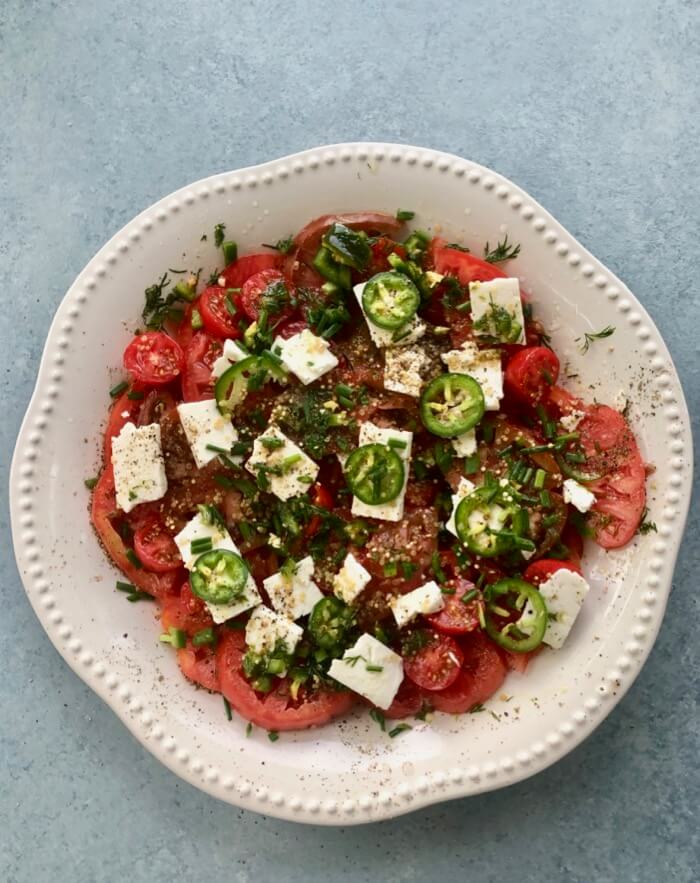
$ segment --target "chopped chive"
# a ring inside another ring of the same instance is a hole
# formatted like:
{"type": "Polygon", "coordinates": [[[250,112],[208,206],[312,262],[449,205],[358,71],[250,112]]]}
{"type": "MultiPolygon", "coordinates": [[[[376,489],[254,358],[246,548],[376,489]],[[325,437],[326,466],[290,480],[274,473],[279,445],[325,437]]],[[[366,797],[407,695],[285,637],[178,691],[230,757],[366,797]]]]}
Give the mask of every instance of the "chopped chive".
{"type": "Polygon", "coordinates": [[[253,728],[253,724],[249,721],[246,727],[246,737],[248,737],[251,735],[253,728]]]}
{"type": "Polygon", "coordinates": [[[127,595],[127,601],[133,603],[143,601],[151,601],[155,600],[153,596],[146,592],[142,591],[136,591],[127,595]]]}
{"type": "Polygon", "coordinates": [[[471,311],[471,305],[470,301],[466,301],[456,305],[455,309],[461,313],[467,313],[471,311]]]}
{"type": "Polygon", "coordinates": [[[211,626],[200,630],[195,633],[192,638],[192,644],[195,646],[213,645],[216,641],[216,635],[214,630],[211,626]]]}
{"type": "Polygon", "coordinates": [[[207,444],[206,449],[217,453],[224,454],[229,454],[230,452],[229,450],[216,445],[211,444],[207,444]]]}
{"type": "Polygon", "coordinates": [[[94,489],[99,479],[95,478],[84,479],[84,484],[86,488],[90,490],[94,489]]]}
{"type": "Polygon", "coordinates": [[[192,555],[199,555],[211,551],[213,547],[212,539],[208,537],[206,538],[200,538],[191,541],[190,547],[192,555]]]}
{"type": "Polygon", "coordinates": [[[552,526],[558,522],[560,517],[557,513],[552,513],[542,518],[542,523],[545,528],[552,526]]]}
{"type": "Polygon", "coordinates": [[[366,671],[371,672],[381,672],[384,670],[383,666],[376,665],[372,664],[367,664],[366,667],[366,671]]]}
{"type": "Polygon", "coordinates": [[[132,390],[127,393],[127,398],[130,400],[140,400],[144,398],[144,392],[136,390],[132,390]]]}
{"type": "Polygon", "coordinates": [[[431,559],[431,570],[439,584],[445,583],[447,581],[447,577],[441,565],[439,555],[437,552],[433,552],[431,559]]]}
{"type": "Polygon", "coordinates": [[[582,463],[586,461],[586,457],[583,453],[575,452],[568,452],[564,454],[565,460],[575,463],[582,463]]]}
{"type": "Polygon", "coordinates": [[[412,220],[415,216],[415,212],[410,210],[405,210],[399,209],[396,213],[396,219],[400,221],[405,221],[412,220]]]}
{"type": "Polygon", "coordinates": [[[237,260],[238,252],[238,247],[236,242],[232,240],[224,240],[221,245],[225,265],[229,265],[237,260]]]}
{"type": "Polygon", "coordinates": [[[538,468],[535,474],[533,485],[538,490],[543,488],[545,483],[546,478],[546,474],[545,470],[538,468]]]}
{"type": "Polygon", "coordinates": [[[213,478],[214,482],[225,489],[232,489],[235,487],[232,480],[228,476],[222,475],[214,475],[213,478]]]}
{"type": "Polygon", "coordinates": [[[394,562],[389,562],[383,565],[383,573],[385,577],[395,577],[398,573],[398,566],[397,562],[393,561],[394,562]]]}
{"type": "Polygon", "coordinates": [[[279,739],[279,735],[278,731],[274,730],[270,730],[269,732],[268,730],[268,737],[269,741],[274,742],[275,742],[279,739]]]}
{"type": "Polygon", "coordinates": [[[382,731],[383,733],[385,730],[385,716],[380,710],[376,708],[372,708],[369,713],[371,718],[377,723],[382,731]]]}
{"type": "Polygon", "coordinates": [[[203,321],[200,313],[198,309],[193,309],[191,315],[191,326],[193,330],[199,330],[203,328],[203,321]]]}
{"type": "Polygon", "coordinates": [[[407,443],[403,440],[395,438],[390,438],[387,443],[389,448],[392,448],[402,450],[407,448],[407,443]]]}
{"type": "Polygon", "coordinates": [[[540,453],[544,452],[551,451],[554,446],[553,442],[540,445],[537,445],[520,449],[520,453],[525,454],[531,454],[540,453]]]}
{"type": "Polygon", "coordinates": [[[552,504],[551,496],[549,490],[546,489],[541,491],[540,496],[540,501],[542,506],[546,508],[551,508],[552,504]]]}
{"type": "Polygon", "coordinates": [[[249,452],[251,447],[249,443],[241,441],[237,441],[232,445],[231,450],[232,455],[244,455],[249,452]]]}
{"type": "Polygon", "coordinates": [[[224,299],[225,306],[228,313],[232,316],[237,316],[238,310],[235,304],[229,295],[226,295],[224,299]]]}
{"type": "Polygon", "coordinates": [[[443,595],[455,595],[456,593],[456,589],[452,587],[440,586],[440,590],[443,595]]]}
{"type": "Polygon", "coordinates": [[[480,458],[478,453],[476,453],[464,459],[463,469],[466,476],[471,475],[476,473],[480,467],[480,458]]]}
{"type": "Polygon", "coordinates": [[[479,591],[475,588],[465,593],[461,598],[462,603],[466,604],[469,603],[478,597],[479,591]]]}
{"type": "Polygon", "coordinates": [[[122,394],[128,387],[128,381],[122,381],[110,389],[109,393],[110,397],[115,398],[122,394]]]}
{"type": "Polygon", "coordinates": [[[522,478],[522,484],[528,484],[532,478],[535,470],[531,467],[527,467],[524,472],[522,478]]]}
{"type": "Polygon", "coordinates": [[[126,556],[130,563],[135,567],[140,569],[144,566],[133,549],[126,549],[126,556]]]}
{"type": "Polygon", "coordinates": [[[283,447],[285,443],[284,440],[274,437],[264,437],[260,439],[260,440],[264,447],[269,450],[274,450],[283,447]]]}
{"type": "Polygon", "coordinates": [[[244,541],[248,542],[252,539],[255,534],[255,530],[249,522],[245,521],[239,521],[238,526],[244,541]]]}
{"type": "Polygon", "coordinates": [[[131,583],[117,580],[116,583],[116,590],[127,593],[133,593],[137,588],[131,583]]]}
{"type": "Polygon", "coordinates": [[[169,643],[174,649],[183,649],[186,645],[186,633],[181,629],[170,627],[168,632],[160,635],[160,641],[163,643],[169,643]]]}
{"type": "Polygon", "coordinates": [[[338,383],[335,388],[336,395],[341,395],[349,397],[353,396],[354,392],[352,388],[346,384],[342,383],[338,383]]]}
{"type": "Polygon", "coordinates": [[[403,732],[411,730],[412,728],[409,724],[405,723],[400,723],[395,727],[391,730],[390,730],[388,734],[390,738],[394,738],[403,732]]]}
{"type": "MultiPolygon", "coordinates": [[[[232,709],[230,703],[226,697],[222,697],[224,705],[226,716],[228,721],[232,721],[232,709]]],[[[249,722],[248,727],[252,729],[252,726],[249,722]]]]}

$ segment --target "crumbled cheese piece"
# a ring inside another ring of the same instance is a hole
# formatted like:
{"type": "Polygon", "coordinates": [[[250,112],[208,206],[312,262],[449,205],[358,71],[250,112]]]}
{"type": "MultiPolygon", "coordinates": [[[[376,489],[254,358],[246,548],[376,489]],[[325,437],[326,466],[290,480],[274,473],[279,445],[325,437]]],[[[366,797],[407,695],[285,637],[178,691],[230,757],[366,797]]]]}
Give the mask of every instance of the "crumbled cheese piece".
{"type": "Polygon", "coordinates": [[[247,646],[255,653],[262,655],[272,652],[279,647],[280,642],[284,644],[287,653],[292,654],[296,648],[303,635],[303,629],[292,621],[261,604],[252,613],[245,628],[245,638],[247,646]]]}
{"type": "Polygon", "coordinates": [[[439,586],[434,581],[430,581],[410,592],[390,601],[390,605],[397,624],[401,629],[418,615],[427,615],[441,610],[444,605],[444,599],[439,586]]]}
{"type": "Polygon", "coordinates": [[[285,500],[305,493],[317,477],[319,467],[301,448],[283,434],[279,428],[272,424],[262,435],[255,439],[252,454],[244,467],[256,476],[261,468],[268,481],[270,491],[280,499],[285,500]],[[265,446],[265,439],[274,439],[282,442],[282,446],[271,449],[265,446]],[[282,474],[274,474],[278,469],[282,474]]]}
{"type": "Polygon", "coordinates": [[[117,505],[123,512],[127,513],[140,504],[161,499],[167,491],[168,486],[161,444],[161,430],[158,422],[137,428],[132,422],[126,422],[119,434],[112,439],[112,459],[117,505]]]}
{"type": "Polygon", "coordinates": [[[415,347],[392,347],[385,350],[384,385],[386,389],[412,396],[419,397],[423,383],[421,373],[430,362],[423,349],[415,347]]]}
{"type": "Polygon", "coordinates": [[[444,279],[444,275],[436,272],[428,270],[424,274],[426,282],[430,288],[434,288],[444,279]]]}
{"type": "Polygon", "coordinates": [[[274,341],[274,352],[278,353],[285,367],[294,374],[305,385],[310,384],[338,365],[338,360],[331,350],[326,340],[314,334],[309,329],[305,329],[300,332],[286,339],[279,337],[274,341]]]}
{"type": "Polygon", "coordinates": [[[500,401],[503,397],[503,375],[501,367],[501,359],[499,350],[488,349],[480,350],[472,341],[466,341],[461,349],[444,352],[441,357],[450,372],[467,374],[475,379],[481,386],[484,396],[486,410],[498,410],[500,406],[500,401]]]}
{"type": "Polygon", "coordinates": [[[563,491],[564,501],[574,506],[579,512],[584,513],[588,512],[596,500],[595,495],[585,487],[573,479],[568,479],[563,482],[563,491]]]}
{"type": "MultiPolygon", "coordinates": [[[[211,450],[209,446],[218,447],[229,453],[234,442],[238,440],[238,435],[231,422],[230,416],[225,416],[220,413],[215,399],[182,403],[177,406],[179,417],[197,467],[201,468],[219,455],[217,451],[211,450]]],[[[240,458],[233,457],[234,462],[240,462],[240,458]]]]}
{"type": "Polygon", "coordinates": [[[406,444],[404,448],[393,448],[403,461],[405,470],[404,483],[400,493],[395,499],[387,503],[374,505],[364,503],[353,496],[351,511],[353,515],[361,517],[370,517],[390,521],[399,521],[403,518],[405,493],[408,479],[413,432],[383,428],[369,422],[361,424],[358,445],[379,444],[387,445],[390,439],[395,439],[406,444]]]}
{"type": "Polygon", "coordinates": [[[561,425],[567,432],[571,432],[575,431],[584,416],[584,412],[578,410],[574,410],[567,414],[562,416],[559,421],[561,425]]]}
{"type": "Polygon", "coordinates": [[[328,672],[329,676],[345,686],[363,696],[379,708],[386,709],[390,706],[403,680],[403,662],[401,656],[365,632],[352,647],[346,650],[343,657],[332,662],[328,672]]]}
{"type": "Polygon", "coordinates": [[[312,557],[308,556],[297,562],[295,573],[289,576],[281,571],[265,579],[263,585],[275,610],[291,620],[296,620],[310,613],[315,605],[323,596],[313,579],[314,563],[312,557]]]}
{"type": "Polygon", "coordinates": [[[499,278],[483,282],[473,282],[469,283],[472,322],[475,336],[487,336],[503,342],[522,344],[526,343],[524,318],[518,278],[499,278]],[[514,339],[509,335],[505,337],[499,333],[495,319],[498,312],[503,310],[507,312],[512,321],[511,329],[519,328],[518,336],[514,339]]]}
{"type": "Polygon", "coordinates": [[[282,548],[282,541],[280,537],[273,533],[269,533],[267,545],[273,548],[278,549],[282,548]]]}
{"type": "Polygon", "coordinates": [[[372,340],[376,346],[380,348],[385,347],[406,346],[415,342],[425,334],[426,326],[422,319],[415,316],[398,331],[380,328],[372,323],[365,314],[362,303],[362,295],[365,283],[355,285],[353,290],[366,322],[372,340]]]}
{"type": "MultiPolygon", "coordinates": [[[[556,650],[562,647],[579,613],[590,587],[585,579],[580,574],[562,567],[553,573],[549,578],[539,586],[539,590],[546,603],[548,615],[548,621],[543,640],[547,644],[556,650]]],[[[528,634],[531,625],[529,624],[535,612],[528,601],[517,624],[528,634]]]]}
{"type": "Polygon", "coordinates": [[[352,553],[348,553],[340,570],[333,579],[333,591],[336,596],[348,604],[352,604],[371,580],[371,575],[361,563],[354,557],[352,553]]]}
{"type": "Polygon", "coordinates": [[[212,375],[216,378],[220,377],[231,365],[243,360],[251,355],[235,341],[228,338],[224,343],[222,356],[216,359],[212,367],[212,375]]]}
{"type": "Polygon", "coordinates": [[[477,448],[476,431],[472,429],[451,440],[454,451],[458,457],[468,457],[476,453],[477,448]]]}
{"type": "Polygon", "coordinates": [[[462,499],[470,494],[475,488],[475,486],[469,479],[461,478],[457,491],[452,496],[452,511],[449,519],[445,526],[447,531],[458,537],[455,522],[455,516],[457,508],[462,499]]]}

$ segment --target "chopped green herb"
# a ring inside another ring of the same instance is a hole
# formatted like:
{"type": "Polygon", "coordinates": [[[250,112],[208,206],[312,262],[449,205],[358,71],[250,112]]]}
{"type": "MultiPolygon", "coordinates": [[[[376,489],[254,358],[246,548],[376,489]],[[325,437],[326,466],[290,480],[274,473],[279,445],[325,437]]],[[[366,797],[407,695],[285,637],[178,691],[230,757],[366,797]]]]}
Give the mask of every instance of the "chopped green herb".
{"type": "Polygon", "coordinates": [[[235,262],[238,256],[238,247],[236,242],[232,240],[224,240],[221,244],[223,254],[224,264],[227,266],[235,262]]]}
{"type": "Polygon", "coordinates": [[[576,342],[580,345],[581,352],[585,354],[588,350],[590,346],[594,341],[604,339],[610,337],[616,330],[614,326],[608,325],[599,332],[591,333],[585,333],[583,338],[575,338],[576,342]]]}
{"type": "Polygon", "coordinates": [[[412,730],[412,728],[409,724],[402,722],[388,732],[389,738],[394,738],[404,732],[412,730]]]}
{"type": "Polygon", "coordinates": [[[382,732],[386,731],[385,730],[385,716],[380,710],[376,708],[372,708],[369,713],[371,718],[378,724],[382,732]]]}
{"type": "Polygon", "coordinates": [[[278,731],[274,730],[270,730],[269,732],[268,730],[268,738],[270,742],[275,742],[279,739],[279,735],[278,731]]]}
{"type": "Polygon", "coordinates": [[[127,395],[128,400],[142,400],[144,397],[144,392],[136,390],[131,390],[127,395]]]}
{"type": "Polygon", "coordinates": [[[476,713],[484,711],[485,709],[484,705],[480,703],[478,703],[474,705],[469,709],[469,713],[476,713]]]}
{"type": "MultiPolygon", "coordinates": [[[[222,697],[224,705],[226,716],[228,721],[231,721],[233,716],[232,713],[232,709],[230,703],[226,697],[222,697]]],[[[248,724],[249,728],[252,724],[248,724]]]]}
{"type": "Polygon", "coordinates": [[[226,226],[224,223],[217,223],[214,228],[214,241],[217,248],[221,247],[224,241],[224,238],[226,226]]]}
{"type": "Polygon", "coordinates": [[[396,213],[396,219],[400,221],[405,221],[412,220],[415,216],[415,212],[410,210],[405,210],[399,209],[396,213]]]}
{"type": "Polygon", "coordinates": [[[508,242],[507,234],[502,241],[499,241],[495,249],[491,250],[487,241],[484,251],[484,260],[490,263],[497,263],[515,258],[520,254],[521,245],[513,245],[508,242]]]}
{"type": "Polygon", "coordinates": [[[253,728],[253,724],[249,721],[246,727],[246,737],[248,737],[251,735],[253,728]]]}
{"type": "Polygon", "coordinates": [[[200,313],[198,309],[193,309],[191,315],[191,326],[193,330],[200,330],[203,326],[203,321],[200,313]]]}
{"type": "Polygon", "coordinates": [[[163,643],[169,643],[175,649],[181,649],[185,647],[187,638],[186,633],[181,629],[173,627],[170,627],[166,633],[160,635],[160,641],[163,643]]]}
{"type": "Polygon", "coordinates": [[[87,489],[92,490],[94,489],[98,481],[98,478],[90,478],[84,480],[84,484],[87,489]]]}
{"type": "Polygon", "coordinates": [[[128,381],[122,381],[110,389],[109,394],[113,399],[121,395],[128,387],[128,381]]]}
{"type": "Polygon", "coordinates": [[[136,553],[133,549],[126,549],[126,556],[130,563],[135,567],[141,569],[143,566],[141,561],[136,553]]]}
{"type": "Polygon", "coordinates": [[[294,236],[288,236],[290,237],[280,239],[274,244],[266,243],[262,243],[263,246],[269,248],[276,250],[282,254],[288,254],[294,247],[294,236]]]}

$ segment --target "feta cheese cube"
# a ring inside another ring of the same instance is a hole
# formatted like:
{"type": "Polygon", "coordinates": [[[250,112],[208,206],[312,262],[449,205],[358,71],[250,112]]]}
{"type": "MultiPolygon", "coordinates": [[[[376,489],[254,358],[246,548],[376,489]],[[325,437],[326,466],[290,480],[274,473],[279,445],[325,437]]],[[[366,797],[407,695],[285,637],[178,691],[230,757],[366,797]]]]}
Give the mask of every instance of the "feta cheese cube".
{"type": "MultiPolygon", "coordinates": [[[[229,451],[234,442],[238,440],[238,435],[231,422],[230,417],[223,415],[219,412],[215,398],[202,401],[183,403],[177,406],[179,417],[197,467],[201,469],[213,459],[218,456],[218,452],[210,449],[209,445],[229,451]]],[[[234,462],[241,462],[234,457],[234,462]]]]}
{"type": "MultiPolygon", "coordinates": [[[[562,647],[579,613],[590,587],[585,579],[576,572],[563,568],[556,571],[544,582],[538,588],[545,601],[549,617],[543,640],[547,644],[556,650],[562,647]]],[[[531,604],[527,602],[518,623],[527,634],[529,630],[529,622],[534,614],[531,604]]]]}
{"type": "Polygon", "coordinates": [[[476,432],[472,429],[451,440],[454,451],[458,457],[468,457],[476,453],[477,449],[476,432]]]}
{"type": "Polygon", "coordinates": [[[270,491],[280,499],[285,500],[305,493],[318,475],[319,467],[301,448],[283,434],[279,428],[272,424],[262,435],[255,439],[252,454],[244,467],[255,476],[261,467],[268,480],[270,491]],[[282,445],[271,449],[264,444],[266,439],[278,440],[282,445]]]}
{"type": "MultiPolygon", "coordinates": [[[[202,515],[198,513],[174,538],[186,569],[192,570],[199,554],[192,554],[191,545],[193,540],[208,538],[212,539],[212,549],[223,549],[240,555],[240,551],[226,529],[205,519],[202,515]]],[[[216,623],[224,622],[261,603],[261,598],[253,577],[249,573],[244,595],[240,600],[230,604],[216,604],[204,602],[216,623]]]]}
{"type": "Polygon", "coordinates": [[[450,372],[467,374],[475,379],[481,386],[484,396],[486,410],[498,410],[500,406],[500,401],[503,397],[503,378],[500,351],[491,349],[480,350],[473,342],[468,341],[463,344],[462,348],[444,353],[441,357],[450,372]]]}
{"type": "Polygon", "coordinates": [[[444,278],[444,275],[433,271],[429,270],[424,273],[427,284],[428,284],[431,289],[436,287],[444,278]]]}
{"type": "Polygon", "coordinates": [[[474,332],[477,336],[487,336],[503,342],[523,344],[526,342],[525,333],[525,325],[518,278],[498,278],[483,282],[473,282],[469,284],[472,320],[474,332]],[[511,323],[505,335],[498,327],[497,316],[504,311],[510,317],[511,323]],[[517,337],[513,332],[517,332],[517,337]]]}
{"type": "Polygon", "coordinates": [[[314,334],[308,328],[286,339],[279,337],[275,340],[274,351],[279,354],[285,367],[295,375],[305,385],[310,384],[338,365],[338,360],[331,350],[326,340],[314,334]]]}
{"type": "Polygon", "coordinates": [[[378,348],[398,346],[406,346],[415,342],[425,334],[426,325],[419,317],[415,316],[398,331],[380,328],[372,323],[365,314],[362,303],[362,296],[365,282],[355,286],[353,290],[366,322],[372,340],[378,348]]]}
{"type": "Polygon", "coordinates": [[[392,347],[385,350],[384,381],[384,388],[419,398],[423,382],[421,374],[430,361],[423,350],[417,347],[392,347]]]}
{"type": "Polygon", "coordinates": [[[333,579],[333,590],[335,595],[347,604],[352,604],[371,580],[371,575],[366,569],[352,554],[348,553],[340,570],[333,579]]]}
{"type": "Polygon", "coordinates": [[[564,501],[574,506],[579,512],[584,513],[588,512],[596,500],[595,495],[583,485],[573,479],[568,479],[563,482],[563,491],[564,501]]]}
{"type": "Polygon", "coordinates": [[[444,605],[444,599],[441,591],[436,582],[430,581],[408,593],[391,600],[390,605],[397,624],[401,628],[419,615],[427,615],[441,610],[444,605]]]}
{"type": "Polygon", "coordinates": [[[584,416],[584,412],[578,410],[574,410],[567,414],[562,416],[559,421],[562,427],[568,432],[574,432],[583,418],[584,416]]]}
{"type": "Polygon", "coordinates": [[[224,343],[222,355],[215,361],[212,367],[212,375],[216,378],[220,377],[231,365],[243,360],[250,355],[240,344],[233,340],[227,339],[224,343]]]}
{"type": "Polygon", "coordinates": [[[277,549],[282,549],[282,541],[280,537],[273,533],[270,533],[268,537],[268,546],[277,549]]]}
{"type": "Polygon", "coordinates": [[[288,576],[281,571],[265,579],[263,583],[274,609],[279,613],[292,621],[310,613],[315,605],[323,596],[313,579],[314,563],[312,557],[308,556],[297,562],[295,574],[288,576]]]}
{"type": "Polygon", "coordinates": [[[353,496],[351,511],[354,516],[369,517],[390,521],[399,521],[403,518],[405,493],[408,479],[413,433],[409,431],[382,428],[370,423],[363,423],[360,428],[358,445],[379,444],[387,445],[390,439],[394,439],[404,443],[406,447],[394,449],[404,462],[405,472],[404,483],[400,493],[395,499],[387,503],[374,505],[364,503],[357,498],[353,496]]]}
{"type": "Polygon", "coordinates": [[[136,506],[142,503],[161,499],[167,491],[168,486],[161,444],[161,432],[160,425],[156,423],[137,428],[132,422],[126,422],[117,437],[112,439],[112,459],[117,506],[126,514],[136,506]]]}
{"type": "Polygon", "coordinates": [[[387,709],[391,704],[403,679],[403,662],[401,656],[365,632],[352,647],[346,650],[343,657],[332,662],[328,674],[335,680],[364,697],[381,709],[387,709]]]}
{"type": "Polygon", "coordinates": [[[292,654],[303,635],[303,629],[295,623],[261,604],[252,613],[245,629],[245,638],[247,646],[254,652],[261,655],[274,651],[280,642],[284,644],[287,652],[292,654]]]}
{"type": "Polygon", "coordinates": [[[455,523],[455,514],[458,506],[462,499],[470,494],[475,488],[475,486],[469,479],[461,478],[457,491],[452,496],[452,511],[449,519],[445,526],[446,529],[455,536],[458,536],[455,523]]]}

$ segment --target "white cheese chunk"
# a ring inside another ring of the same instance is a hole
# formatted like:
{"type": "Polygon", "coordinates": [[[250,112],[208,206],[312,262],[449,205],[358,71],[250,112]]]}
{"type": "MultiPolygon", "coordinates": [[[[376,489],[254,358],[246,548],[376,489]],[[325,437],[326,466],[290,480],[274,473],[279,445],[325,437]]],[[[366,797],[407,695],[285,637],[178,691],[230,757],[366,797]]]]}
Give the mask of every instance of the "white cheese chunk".
{"type": "MultiPolygon", "coordinates": [[[[539,590],[545,601],[548,613],[548,621],[543,641],[556,650],[562,647],[579,613],[589,589],[587,581],[576,572],[562,568],[553,573],[549,578],[539,586],[539,590]]],[[[528,601],[517,624],[527,633],[530,630],[529,622],[535,613],[531,605],[528,601]]]]}
{"type": "Polygon", "coordinates": [[[338,360],[331,350],[326,340],[314,334],[309,329],[305,329],[300,332],[286,339],[279,337],[275,340],[274,350],[280,357],[285,367],[290,371],[305,385],[310,384],[338,365],[338,360]]]}
{"type": "Polygon", "coordinates": [[[451,440],[454,451],[458,457],[468,457],[476,453],[477,448],[476,431],[472,429],[451,440]]]}
{"type": "Polygon", "coordinates": [[[574,506],[579,512],[584,513],[588,512],[596,500],[595,495],[583,485],[573,479],[568,479],[563,482],[563,491],[564,501],[574,506]]]}
{"type": "MultiPolygon", "coordinates": [[[[177,406],[179,417],[197,467],[201,468],[218,456],[218,452],[210,449],[209,445],[229,451],[234,442],[238,440],[238,435],[232,424],[229,416],[223,415],[219,412],[215,398],[202,401],[183,403],[177,406]]],[[[235,462],[240,462],[240,458],[232,457],[235,462]]]]}
{"type": "Polygon", "coordinates": [[[348,553],[340,570],[333,579],[333,590],[335,595],[346,603],[351,605],[371,580],[371,575],[361,563],[354,557],[352,553],[348,553]]]}
{"type": "Polygon", "coordinates": [[[139,504],[160,499],[166,494],[168,486],[161,444],[161,430],[158,422],[137,428],[132,422],[126,422],[116,437],[112,441],[112,459],[117,506],[124,512],[128,513],[139,504]]]}
{"type": "Polygon", "coordinates": [[[525,344],[525,327],[519,281],[517,278],[498,278],[483,282],[473,282],[469,283],[472,322],[475,335],[494,338],[503,342],[525,344]],[[510,332],[519,329],[517,337],[511,333],[504,335],[499,332],[495,319],[500,311],[506,311],[511,319],[510,332]]]}
{"type": "Polygon", "coordinates": [[[373,505],[365,503],[353,496],[351,511],[353,515],[361,517],[370,517],[394,522],[399,521],[403,518],[405,493],[408,479],[413,433],[409,431],[382,428],[370,423],[363,423],[360,428],[358,445],[379,444],[387,445],[390,439],[394,439],[404,443],[406,447],[394,449],[404,463],[405,473],[403,486],[399,495],[388,503],[373,505]]]}
{"type": "Polygon", "coordinates": [[[281,538],[274,533],[270,533],[268,537],[268,543],[267,541],[268,546],[277,549],[281,549],[283,544],[281,538]]]}
{"type": "Polygon", "coordinates": [[[364,697],[381,709],[387,709],[391,704],[403,679],[403,662],[401,656],[365,632],[358,640],[354,646],[345,651],[343,658],[332,662],[328,674],[335,680],[364,697]]]}
{"type": "MultiPolygon", "coordinates": [[[[225,528],[219,525],[211,523],[200,514],[192,518],[189,522],[174,538],[185,567],[189,570],[193,569],[195,562],[201,553],[192,554],[191,545],[193,540],[209,538],[212,540],[212,550],[222,549],[240,555],[240,551],[225,528]]],[[[216,623],[224,622],[261,603],[261,599],[254,578],[249,573],[244,595],[241,599],[231,604],[216,604],[204,602],[216,623]]]]}
{"type": "Polygon", "coordinates": [[[425,272],[425,279],[430,288],[434,288],[444,279],[444,275],[437,272],[429,270],[425,272]]]}
{"type": "Polygon", "coordinates": [[[423,383],[421,373],[430,362],[423,350],[417,347],[392,347],[385,350],[384,385],[386,389],[412,396],[419,397],[423,383]]]}
{"type": "Polygon", "coordinates": [[[292,654],[303,635],[303,629],[292,621],[261,604],[252,613],[245,629],[245,638],[247,646],[254,652],[261,655],[272,652],[278,648],[279,643],[283,643],[287,652],[292,654]]]}
{"type": "Polygon", "coordinates": [[[503,397],[503,373],[501,367],[501,359],[499,350],[488,349],[480,350],[472,341],[466,341],[461,349],[444,352],[441,357],[450,372],[467,374],[475,379],[481,386],[484,396],[486,410],[498,410],[500,406],[500,401],[503,397]]]}
{"type": "Polygon", "coordinates": [[[419,615],[427,615],[441,610],[444,605],[444,599],[439,586],[434,581],[430,581],[421,586],[389,602],[397,624],[400,629],[419,615]]]}
{"type": "Polygon", "coordinates": [[[353,290],[366,322],[372,340],[377,347],[381,348],[385,347],[406,346],[415,342],[425,334],[426,325],[419,317],[415,316],[398,331],[380,328],[372,323],[365,314],[362,303],[362,294],[366,283],[362,283],[355,286],[353,290]]]}
{"type": "Polygon", "coordinates": [[[279,428],[272,424],[262,435],[255,439],[252,454],[245,466],[248,471],[256,476],[261,466],[268,480],[270,491],[280,499],[284,500],[306,493],[318,475],[319,467],[301,448],[283,434],[279,428]],[[282,446],[271,449],[265,445],[265,439],[274,439],[282,442],[282,446]],[[281,474],[273,474],[277,470],[281,470],[281,474]]]}
{"type": "Polygon", "coordinates": [[[578,410],[574,410],[567,414],[562,416],[559,420],[560,424],[567,432],[571,432],[575,431],[584,416],[584,412],[578,410]]]}
{"type": "Polygon", "coordinates": [[[447,530],[455,536],[458,536],[455,524],[455,516],[457,508],[462,499],[470,494],[475,488],[475,486],[469,479],[461,478],[457,491],[452,496],[452,511],[449,519],[445,526],[447,530]]]}
{"type": "Polygon", "coordinates": [[[239,344],[235,340],[227,339],[224,343],[222,355],[215,361],[212,367],[212,375],[216,378],[220,377],[232,365],[251,355],[239,344]]]}
{"type": "Polygon", "coordinates": [[[288,576],[281,571],[265,579],[263,585],[275,610],[290,620],[296,620],[310,613],[315,605],[323,596],[313,579],[314,563],[312,557],[308,556],[296,563],[296,572],[288,576]]]}

